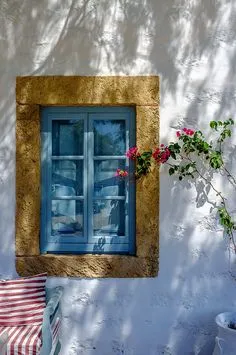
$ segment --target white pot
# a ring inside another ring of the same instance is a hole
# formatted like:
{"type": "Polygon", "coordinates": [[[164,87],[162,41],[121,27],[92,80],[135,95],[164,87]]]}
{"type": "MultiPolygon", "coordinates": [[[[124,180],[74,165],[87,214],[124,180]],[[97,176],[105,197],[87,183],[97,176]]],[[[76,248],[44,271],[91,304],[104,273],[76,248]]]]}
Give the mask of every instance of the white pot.
{"type": "Polygon", "coordinates": [[[218,327],[218,334],[215,339],[216,342],[215,347],[213,354],[214,355],[235,355],[236,353],[236,329],[232,329],[227,326],[231,323],[231,322],[236,323],[236,312],[227,312],[219,314],[215,317],[215,321],[218,327]]]}

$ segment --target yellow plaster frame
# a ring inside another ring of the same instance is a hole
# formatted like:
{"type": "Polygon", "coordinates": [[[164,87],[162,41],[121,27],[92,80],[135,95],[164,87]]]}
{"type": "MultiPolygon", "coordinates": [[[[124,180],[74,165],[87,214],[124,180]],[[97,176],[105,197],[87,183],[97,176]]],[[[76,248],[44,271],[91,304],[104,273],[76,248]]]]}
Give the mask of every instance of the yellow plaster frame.
{"type": "Polygon", "coordinates": [[[125,106],[130,105],[136,107],[136,138],[137,146],[142,150],[159,143],[159,78],[155,76],[96,76],[91,77],[69,76],[30,76],[28,77],[17,77],[16,82],[16,221],[16,269],[20,275],[25,276],[46,271],[50,276],[109,277],[153,277],[157,275],[158,269],[159,225],[159,173],[157,165],[145,178],[138,180],[136,190],[136,256],[120,255],[70,255],[40,254],[39,246],[40,228],[40,106],[86,106],[90,105],[125,106]]]}

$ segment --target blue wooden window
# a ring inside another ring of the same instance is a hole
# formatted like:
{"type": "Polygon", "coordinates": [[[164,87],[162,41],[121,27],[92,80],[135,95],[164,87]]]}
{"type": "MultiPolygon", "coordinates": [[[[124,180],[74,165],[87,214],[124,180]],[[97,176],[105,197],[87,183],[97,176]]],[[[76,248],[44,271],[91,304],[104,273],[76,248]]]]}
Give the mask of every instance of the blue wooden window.
{"type": "Polygon", "coordinates": [[[135,116],[134,109],[130,107],[49,107],[42,108],[41,123],[41,183],[42,187],[41,210],[41,226],[40,247],[42,253],[108,253],[135,254],[135,182],[133,177],[134,167],[124,154],[128,148],[135,145],[135,116]],[[122,179],[114,176],[118,167],[129,171],[129,178],[122,179]]]}

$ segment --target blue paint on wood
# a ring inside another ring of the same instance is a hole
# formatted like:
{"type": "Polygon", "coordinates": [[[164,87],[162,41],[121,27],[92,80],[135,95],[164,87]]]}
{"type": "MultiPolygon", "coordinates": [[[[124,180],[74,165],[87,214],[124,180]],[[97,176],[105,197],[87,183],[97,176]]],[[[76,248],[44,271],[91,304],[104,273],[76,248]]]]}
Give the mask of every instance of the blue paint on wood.
{"type": "Polygon", "coordinates": [[[41,188],[41,232],[40,247],[42,253],[108,253],[135,254],[135,195],[134,164],[126,158],[125,153],[128,148],[135,145],[135,110],[130,107],[49,107],[42,108],[41,121],[41,188]],[[130,177],[123,181],[114,177],[115,171],[118,166],[127,168],[130,177]],[[95,164],[97,170],[95,175],[94,168],[95,164]],[[83,165],[83,171],[80,170],[83,165]]]}

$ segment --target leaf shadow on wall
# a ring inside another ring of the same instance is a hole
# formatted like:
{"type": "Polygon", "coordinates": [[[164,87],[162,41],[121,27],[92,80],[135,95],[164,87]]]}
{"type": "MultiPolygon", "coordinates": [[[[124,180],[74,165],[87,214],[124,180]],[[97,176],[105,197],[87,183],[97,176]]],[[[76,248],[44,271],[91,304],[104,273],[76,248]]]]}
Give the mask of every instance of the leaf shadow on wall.
{"type": "MultiPolygon", "coordinates": [[[[161,78],[161,131],[164,144],[176,128],[186,125],[196,128],[200,125],[206,126],[208,119],[221,118],[235,111],[236,58],[234,33],[236,13],[234,1],[222,2],[207,0],[196,1],[114,0],[110,1],[74,0],[44,2],[23,0],[19,3],[3,0],[0,4],[1,94],[0,117],[2,158],[0,168],[3,183],[0,187],[1,209],[0,223],[1,263],[0,275],[14,277],[14,212],[15,198],[14,191],[15,173],[14,160],[15,150],[14,145],[15,123],[14,119],[15,103],[15,75],[43,75],[158,74],[161,78]],[[165,123],[168,116],[171,123],[165,123]]],[[[64,354],[116,354],[135,355],[170,354],[174,355],[191,354],[208,355],[213,349],[216,330],[214,323],[215,315],[225,309],[230,310],[235,309],[235,285],[229,275],[224,257],[224,245],[220,231],[208,227],[204,219],[208,198],[197,211],[192,207],[196,197],[185,185],[175,185],[164,169],[161,174],[160,232],[160,266],[159,277],[152,279],[109,279],[95,280],[50,278],[49,285],[64,284],[62,347],[64,354]]],[[[230,153],[234,158],[235,146],[233,140],[230,153]]]]}

